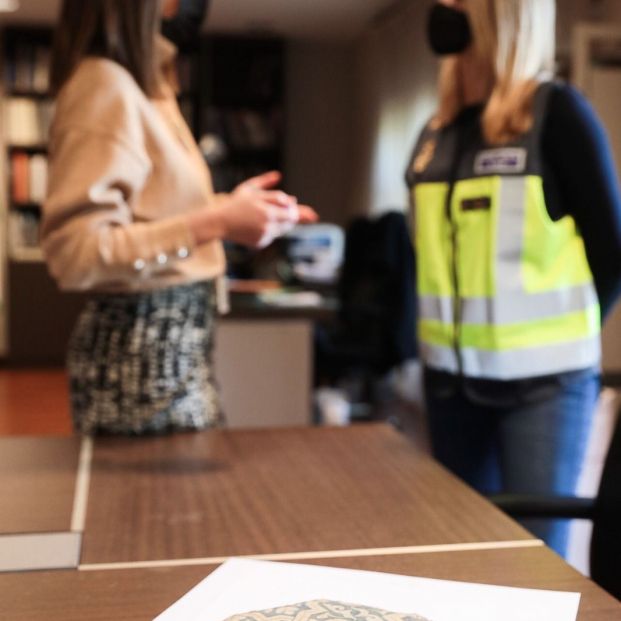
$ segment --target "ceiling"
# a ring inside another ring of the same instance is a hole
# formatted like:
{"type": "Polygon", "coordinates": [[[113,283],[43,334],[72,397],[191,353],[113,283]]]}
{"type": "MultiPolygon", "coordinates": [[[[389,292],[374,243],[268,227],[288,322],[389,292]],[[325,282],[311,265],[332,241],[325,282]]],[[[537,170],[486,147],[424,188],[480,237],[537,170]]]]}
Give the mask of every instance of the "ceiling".
{"type": "MultiPolygon", "coordinates": [[[[332,39],[351,38],[362,32],[374,17],[395,3],[395,0],[213,0],[207,29],[228,32],[266,31],[291,38],[325,38],[332,39]]],[[[0,16],[0,22],[34,22],[53,23],[61,0],[21,0],[21,6],[16,12],[0,16]]]]}

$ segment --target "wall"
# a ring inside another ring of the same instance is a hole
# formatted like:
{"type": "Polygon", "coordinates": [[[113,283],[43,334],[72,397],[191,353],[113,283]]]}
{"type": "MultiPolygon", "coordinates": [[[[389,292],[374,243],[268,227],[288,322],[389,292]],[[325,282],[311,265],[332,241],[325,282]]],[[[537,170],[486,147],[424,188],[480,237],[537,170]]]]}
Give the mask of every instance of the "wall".
{"type": "Polygon", "coordinates": [[[349,208],[351,214],[379,213],[387,209],[405,209],[408,202],[404,179],[405,170],[417,135],[434,109],[436,62],[427,49],[424,31],[426,4],[407,2],[399,4],[395,11],[386,16],[358,41],[356,52],[356,85],[355,156],[349,208]]]}
{"type": "Polygon", "coordinates": [[[405,209],[408,201],[404,180],[404,173],[416,136],[434,108],[436,63],[427,49],[424,36],[425,3],[408,1],[398,4],[397,10],[385,16],[358,39],[345,44],[305,41],[292,41],[288,47],[287,74],[286,189],[316,207],[324,220],[345,225],[356,214],[377,213],[390,208],[405,209]]]}
{"type": "Polygon", "coordinates": [[[347,205],[350,187],[352,156],[353,124],[352,119],[356,107],[353,84],[353,46],[327,42],[307,42],[301,41],[288,44],[286,78],[287,87],[286,104],[287,111],[285,155],[286,189],[297,196],[302,201],[315,207],[324,221],[342,224],[347,220],[347,205]]]}
{"type": "MultiPolygon", "coordinates": [[[[597,7],[593,4],[592,0],[557,0],[557,45],[560,56],[566,56],[570,54],[572,30],[575,23],[579,21],[588,19],[597,14],[597,7]]],[[[595,2],[599,5],[601,3],[595,2]]]]}
{"type": "Polygon", "coordinates": [[[599,0],[598,4],[602,5],[600,11],[602,18],[615,21],[621,22],[621,3],[617,0],[599,0]]]}

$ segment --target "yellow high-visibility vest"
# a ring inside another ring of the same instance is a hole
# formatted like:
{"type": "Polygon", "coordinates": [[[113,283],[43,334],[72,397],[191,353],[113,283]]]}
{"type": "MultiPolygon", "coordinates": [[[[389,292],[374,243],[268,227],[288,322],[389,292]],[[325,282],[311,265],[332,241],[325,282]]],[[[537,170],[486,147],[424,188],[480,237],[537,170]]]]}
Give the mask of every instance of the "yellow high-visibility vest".
{"type": "Polygon", "coordinates": [[[516,141],[498,148],[484,143],[480,129],[458,129],[455,125],[439,130],[425,129],[414,154],[408,174],[413,204],[414,241],[417,258],[418,330],[422,358],[429,367],[475,378],[506,380],[540,376],[593,367],[600,362],[600,309],[583,241],[570,215],[553,222],[546,207],[542,176],[541,127],[550,90],[548,84],[540,86],[535,99],[535,123],[531,131],[516,141]]]}

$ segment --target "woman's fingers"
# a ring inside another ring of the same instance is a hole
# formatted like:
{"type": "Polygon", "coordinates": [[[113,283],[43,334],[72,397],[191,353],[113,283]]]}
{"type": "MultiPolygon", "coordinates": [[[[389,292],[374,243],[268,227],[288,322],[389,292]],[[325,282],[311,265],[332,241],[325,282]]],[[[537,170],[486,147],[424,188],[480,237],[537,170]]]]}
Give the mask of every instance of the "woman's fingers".
{"type": "Polygon", "coordinates": [[[296,197],[289,195],[285,192],[272,189],[280,182],[282,175],[277,171],[271,171],[251,178],[244,182],[241,187],[252,189],[260,200],[267,206],[269,214],[270,221],[277,222],[289,222],[307,224],[316,223],[319,219],[318,214],[310,206],[304,205],[298,205],[296,197]],[[275,207],[276,211],[271,212],[275,207]]]}
{"type": "Polygon", "coordinates": [[[262,236],[255,246],[258,248],[263,248],[270,244],[276,239],[285,235],[293,229],[299,224],[306,224],[316,222],[318,219],[316,212],[308,206],[304,205],[300,206],[294,203],[290,203],[286,206],[278,206],[271,203],[264,203],[264,208],[267,215],[267,222],[263,229],[262,236]]]}
{"type": "Polygon", "coordinates": [[[279,190],[273,190],[265,189],[272,181],[280,180],[280,173],[274,171],[251,179],[244,183],[244,185],[249,184],[257,191],[260,186],[264,189],[257,192],[259,199],[272,208],[281,209],[270,216],[270,220],[279,222],[288,221],[305,224],[316,223],[319,219],[318,214],[309,205],[298,205],[297,198],[279,190]]]}
{"type": "Polygon", "coordinates": [[[272,206],[275,211],[275,219],[278,221],[293,221],[304,224],[314,223],[318,221],[319,217],[315,210],[309,206],[305,205],[299,205],[296,203],[289,203],[288,205],[280,207],[272,206]]]}
{"type": "Polygon", "coordinates": [[[297,198],[289,195],[284,192],[280,191],[275,191],[264,191],[260,192],[259,197],[263,201],[277,206],[286,207],[297,204],[297,198]]]}
{"type": "Polygon", "coordinates": [[[241,184],[244,187],[260,190],[268,190],[276,186],[281,181],[282,177],[281,173],[277,171],[270,171],[265,173],[248,179],[241,184]]]}
{"type": "Polygon", "coordinates": [[[268,217],[270,222],[302,224],[308,224],[317,222],[319,218],[316,212],[310,207],[306,205],[299,205],[295,203],[290,203],[285,206],[277,206],[272,203],[267,203],[266,208],[268,212],[268,217]]]}
{"type": "Polygon", "coordinates": [[[299,220],[299,212],[297,204],[293,203],[288,203],[287,205],[279,206],[275,205],[272,203],[267,203],[266,207],[268,215],[268,219],[270,223],[291,223],[296,224],[299,220]]]}
{"type": "Polygon", "coordinates": [[[299,223],[304,224],[309,224],[318,222],[319,217],[315,210],[309,206],[305,205],[298,205],[299,223]]]}

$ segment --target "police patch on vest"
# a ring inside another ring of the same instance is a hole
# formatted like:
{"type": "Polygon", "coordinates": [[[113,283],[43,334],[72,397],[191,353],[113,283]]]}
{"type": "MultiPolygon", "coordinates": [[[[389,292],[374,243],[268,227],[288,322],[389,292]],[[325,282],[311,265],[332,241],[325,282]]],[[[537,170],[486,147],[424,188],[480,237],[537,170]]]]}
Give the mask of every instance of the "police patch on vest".
{"type": "Polygon", "coordinates": [[[461,209],[464,211],[469,211],[490,210],[492,201],[488,195],[484,197],[480,197],[467,199],[462,200],[461,205],[461,209]]]}
{"type": "Polygon", "coordinates": [[[501,148],[483,151],[478,154],[475,160],[474,170],[476,175],[501,174],[522,173],[526,170],[527,154],[526,148],[501,148]]]}

